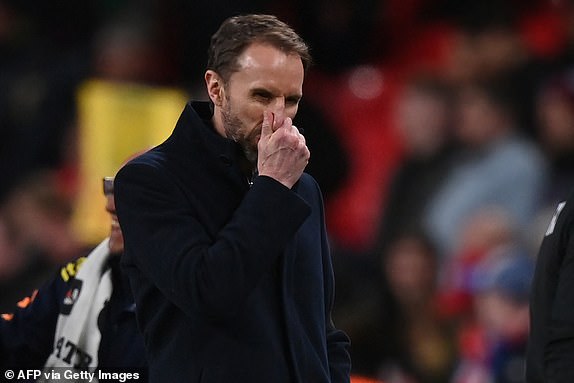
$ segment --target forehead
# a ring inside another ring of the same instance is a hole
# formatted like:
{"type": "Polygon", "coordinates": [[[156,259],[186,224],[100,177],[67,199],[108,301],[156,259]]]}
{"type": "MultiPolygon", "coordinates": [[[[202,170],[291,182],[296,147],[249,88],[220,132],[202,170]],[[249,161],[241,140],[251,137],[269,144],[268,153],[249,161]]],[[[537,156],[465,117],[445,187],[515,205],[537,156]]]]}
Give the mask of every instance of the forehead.
{"type": "Polygon", "coordinates": [[[263,87],[271,90],[275,89],[284,93],[301,94],[304,77],[304,70],[301,58],[296,53],[288,54],[275,47],[268,44],[255,43],[248,46],[238,58],[238,70],[230,76],[230,83],[252,88],[263,87]]]}

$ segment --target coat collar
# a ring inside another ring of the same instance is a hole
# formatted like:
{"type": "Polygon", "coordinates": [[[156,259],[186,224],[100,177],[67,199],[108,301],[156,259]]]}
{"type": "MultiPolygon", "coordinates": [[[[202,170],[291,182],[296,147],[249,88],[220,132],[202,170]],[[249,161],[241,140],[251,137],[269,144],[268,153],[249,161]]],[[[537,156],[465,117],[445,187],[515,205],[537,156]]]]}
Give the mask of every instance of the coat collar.
{"type": "Polygon", "coordinates": [[[216,157],[226,165],[230,165],[241,161],[244,156],[242,149],[239,144],[229,138],[223,137],[217,133],[212,123],[213,111],[213,105],[211,102],[199,101],[190,101],[186,105],[177,123],[173,133],[174,139],[186,142],[190,145],[197,143],[204,145],[209,152],[216,157]]]}

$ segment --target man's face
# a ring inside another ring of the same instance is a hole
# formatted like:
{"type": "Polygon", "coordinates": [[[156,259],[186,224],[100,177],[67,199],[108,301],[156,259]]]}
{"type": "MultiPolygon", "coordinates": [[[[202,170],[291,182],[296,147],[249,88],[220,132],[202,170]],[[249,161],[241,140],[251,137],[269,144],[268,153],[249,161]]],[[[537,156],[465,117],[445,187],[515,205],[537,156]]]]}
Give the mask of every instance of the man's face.
{"type": "Polygon", "coordinates": [[[286,117],[294,118],[297,112],[299,100],[301,99],[304,74],[303,64],[299,56],[294,54],[286,54],[280,50],[269,45],[256,43],[248,47],[238,59],[240,69],[232,74],[226,84],[223,85],[223,95],[219,111],[225,135],[241,144],[249,160],[255,162],[257,158],[257,144],[259,140],[264,111],[268,110],[274,113],[276,121],[281,121],[286,117]]]}

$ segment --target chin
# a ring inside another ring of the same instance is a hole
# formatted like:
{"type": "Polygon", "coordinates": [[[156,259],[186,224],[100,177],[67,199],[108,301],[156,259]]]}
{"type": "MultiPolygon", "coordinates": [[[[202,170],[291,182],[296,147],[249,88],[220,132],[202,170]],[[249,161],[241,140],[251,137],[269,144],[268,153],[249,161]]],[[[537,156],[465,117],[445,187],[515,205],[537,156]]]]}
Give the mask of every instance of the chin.
{"type": "Polygon", "coordinates": [[[123,253],[124,247],[124,245],[123,240],[120,240],[116,239],[112,236],[111,235],[109,242],[109,250],[111,254],[119,254],[123,253]]]}
{"type": "Polygon", "coordinates": [[[113,255],[121,255],[123,252],[123,247],[110,247],[110,254],[113,255]]]}

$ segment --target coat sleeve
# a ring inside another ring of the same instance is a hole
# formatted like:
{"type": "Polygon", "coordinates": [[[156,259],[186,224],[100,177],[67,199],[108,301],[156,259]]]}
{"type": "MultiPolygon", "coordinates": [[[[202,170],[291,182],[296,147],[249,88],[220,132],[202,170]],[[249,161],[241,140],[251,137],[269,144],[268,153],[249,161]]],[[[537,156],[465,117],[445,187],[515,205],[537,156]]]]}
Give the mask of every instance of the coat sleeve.
{"type": "MultiPolygon", "coordinates": [[[[565,249],[566,253],[559,270],[557,288],[553,301],[548,303],[551,311],[548,332],[548,341],[544,348],[544,369],[545,381],[551,383],[574,382],[574,222],[570,215],[564,222],[563,235],[566,235],[565,249]]],[[[572,203],[571,199],[568,203],[572,203]]]]}
{"type": "Polygon", "coordinates": [[[325,286],[324,287],[325,295],[324,299],[325,303],[326,333],[327,349],[329,361],[330,374],[332,383],[348,383],[350,379],[351,361],[349,351],[350,341],[346,333],[336,327],[332,319],[332,311],[334,304],[335,292],[334,271],[325,221],[324,206],[321,192],[318,185],[314,183],[316,190],[316,204],[320,210],[321,224],[321,243],[325,286]]]}
{"type": "MultiPolygon", "coordinates": [[[[131,263],[170,301],[190,316],[200,314],[205,315],[214,320],[228,320],[234,317],[250,293],[264,274],[270,271],[283,250],[310,213],[310,206],[295,193],[271,178],[259,176],[226,223],[213,236],[206,228],[207,223],[198,216],[197,205],[206,201],[189,201],[175,181],[159,167],[146,163],[131,163],[121,169],[115,180],[116,207],[125,242],[125,253],[131,263]]],[[[213,201],[213,209],[219,209],[227,201],[213,201]]],[[[199,182],[196,187],[210,188],[209,184],[199,182]]]]}

